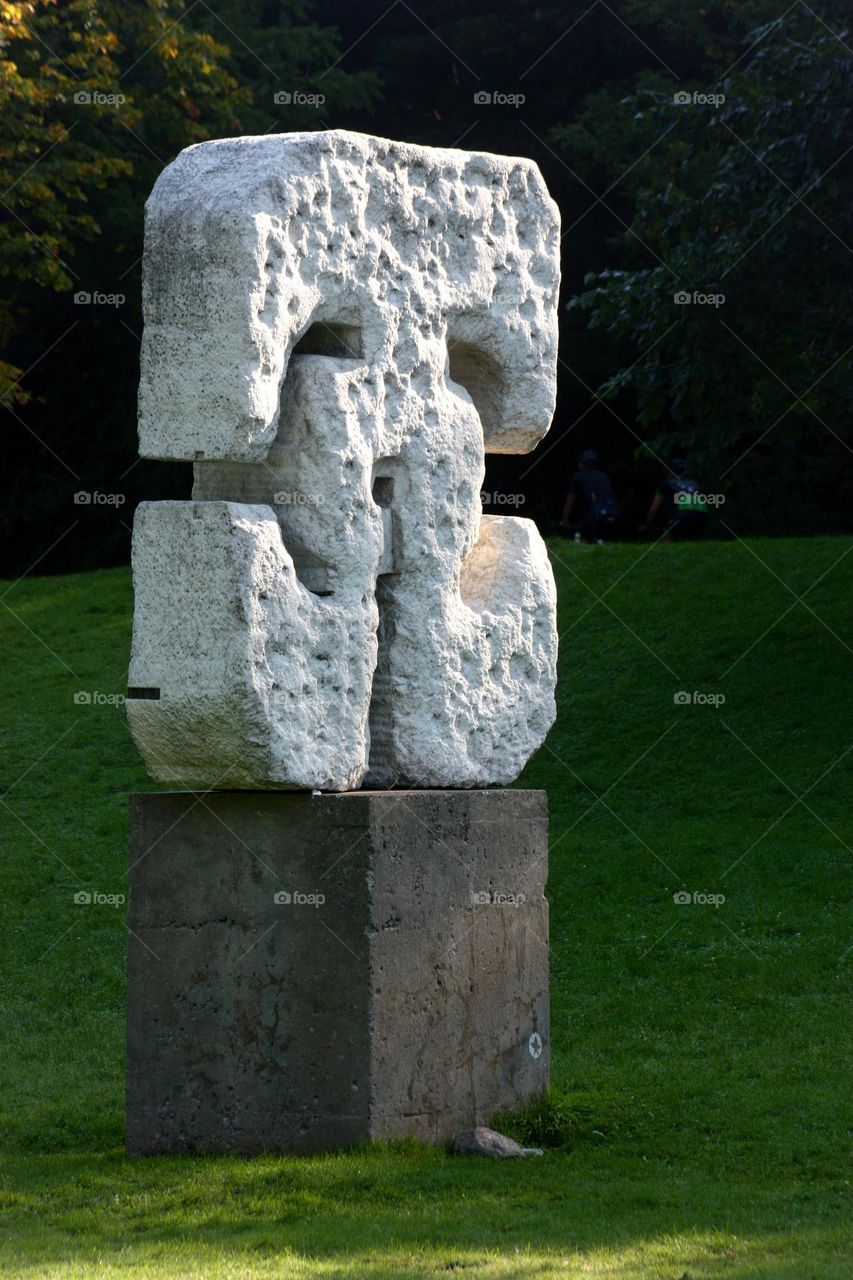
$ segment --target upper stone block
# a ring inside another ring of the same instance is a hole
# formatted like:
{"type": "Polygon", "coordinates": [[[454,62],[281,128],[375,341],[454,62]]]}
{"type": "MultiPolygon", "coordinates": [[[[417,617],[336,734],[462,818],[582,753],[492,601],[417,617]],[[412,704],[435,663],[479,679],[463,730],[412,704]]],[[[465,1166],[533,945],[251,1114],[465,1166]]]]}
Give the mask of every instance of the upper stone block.
{"type": "Polygon", "coordinates": [[[415,391],[426,395],[444,375],[467,390],[481,419],[486,452],[524,453],[534,448],[550,426],[555,401],[559,267],[559,215],[536,165],[531,160],[458,150],[428,148],[338,130],[219,140],[187,148],[161,173],[146,206],[143,336],[139,409],[141,455],[161,459],[263,461],[278,432],[280,390],[293,350],[360,358],[374,371],[389,426],[415,391]]]}
{"type": "Polygon", "coordinates": [[[481,516],[484,451],[526,452],[548,431],[555,401],[559,217],[533,162],[487,154],[417,147],[341,131],[226,140],[188,148],[159,177],[147,207],[140,426],[143,455],[194,461],[193,502],[140,504],[133,543],[135,607],[128,716],[135,741],[157,780],[197,788],[482,787],[514,779],[553,723],[557,643],[554,581],[544,544],[532,520],[481,516]]]}

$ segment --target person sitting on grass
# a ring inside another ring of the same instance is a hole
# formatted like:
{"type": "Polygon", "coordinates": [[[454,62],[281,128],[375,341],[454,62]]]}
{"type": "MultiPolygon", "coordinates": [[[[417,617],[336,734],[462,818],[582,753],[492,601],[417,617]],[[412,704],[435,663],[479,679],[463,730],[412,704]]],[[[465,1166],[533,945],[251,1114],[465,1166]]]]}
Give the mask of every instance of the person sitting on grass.
{"type": "Polygon", "coordinates": [[[669,541],[699,540],[704,536],[707,520],[707,506],[697,480],[689,476],[687,460],[676,458],[669,463],[668,474],[658,487],[650,507],[646,523],[648,527],[653,527],[662,513],[665,530],[662,540],[669,541]]]}
{"type": "Polygon", "coordinates": [[[587,450],[579,457],[579,469],[572,478],[570,489],[566,497],[560,527],[566,534],[572,531],[572,515],[575,515],[574,535],[575,541],[602,544],[604,532],[611,531],[618,515],[618,506],[609,477],[598,466],[598,455],[592,450],[587,450]]]}

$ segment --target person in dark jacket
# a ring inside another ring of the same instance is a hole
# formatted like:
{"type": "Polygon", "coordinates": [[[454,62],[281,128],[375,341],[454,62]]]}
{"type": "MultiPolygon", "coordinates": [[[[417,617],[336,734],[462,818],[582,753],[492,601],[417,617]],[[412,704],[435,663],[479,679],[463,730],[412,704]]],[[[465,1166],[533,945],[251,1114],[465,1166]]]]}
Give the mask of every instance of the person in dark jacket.
{"type": "Polygon", "coordinates": [[[601,543],[605,532],[612,531],[619,513],[618,504],[609,478],[605,472],[599,469],[597,453],[589,449],[579,457],[579,469],[572,478],[570,489],[566,497],[560,526],[565,533],[574,532],[576,542],[582,540],[592,543],[601,543]]]}
{"type": "Polygon", "coordinates": [[[688,474],[688,465],[685,459],[677,458],[670,462],[667,475],[658,487],[650,507],[646,524],[652,527],[661,517],[665,526],[664,541],[700,540],[704,535],[707,521],[707,505],[701,492],[699,482],[688,474]]]}

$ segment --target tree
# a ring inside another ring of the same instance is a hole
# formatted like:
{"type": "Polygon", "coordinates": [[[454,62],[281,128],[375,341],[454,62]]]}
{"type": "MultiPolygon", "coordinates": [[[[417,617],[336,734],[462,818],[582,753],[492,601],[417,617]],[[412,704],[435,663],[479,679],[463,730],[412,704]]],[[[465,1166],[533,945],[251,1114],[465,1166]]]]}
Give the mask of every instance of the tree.
{"type": "MultiPolygon", "coordinates": [[[[130,42],[116,34],[121,5],[103,0],[33,0],[25,4],[4,3],[0,3],[0,97],[8,141],[0,149],[0,183],[3,217],[0,223],[0,276],[4,278],[3,325],[7,342],[36,309],[38,292],[70,292],[77,274],[71,264],[84,244],[92,243],[103,233],[105,208],[112,208],[122,180],[135,177],[134,139],[148,128],[149,119],[168,115],[171,137],[182,145],[206,136],[198,121],[202,107],[222,120],[225,114],[218,104],[240,98],[237,82],[221,65],[227,50],[207,35],[169,29],[180,9],[174,4],[150,0],[140,8],[130,42]],[[134,93],[123,80],[122,65],[141,57],[150,45],[150,60],[160,71],[156,95],[134,93]],[[112,194],[108,207],[103,197],[108,188],[112,194]]],[[[7,363],[0,400],[26,401],[28,393],[21,385],[21,370],[7,363]]]]}
{"type": "Polygon", "coordinates": [[[840,468],[849,459],[853,402],[843,281],[853,247],[853,227],[844,185],[850,187],[853,62],[842,30],[836,34],[799,6],[750,34],[750,50],[720,82],[674,88],[658,75],[647,75],[619,102],[611,89],[593,96],[576,124],[557,131],[558,141],[578,164],[585,159],[601,164],[629,201],[628,226],[612,250],[611,265],[587,275],[586,288],[570,305],[585,312],[592,327],[609,335],[613,369],[598,389],[610,398],[629,389],[636,395],[637,422],[655,455],[689,452],[697,464],[716,474],[753,527],[789,529],[792,510],[800,528],[825,527],[833,511],[844,518],[835,492],[840,468]]]}
{"type": "MultiPolygon", "coordinates": [[[[315,106],[300,101],[278,104],[274,93],[301,90],[338,58],[335,32],[307,20],[301,0],[188,6],[181,0],[36,0],[15,4],[0,0],[0,99],[6,128],[0,150],[0,337],[3,341],[0,393],[9,466],[3,477],[0,536],[7,535],[1,571],[22,571],[54,542],[58,543],[41,568],[115,562],[126,557],[130,506],[136,496],[184,495],[188,481],[182,470],[135,463],[143,204],[160,171],[184,147],[210,138],[270,130],[326,127],[315,106]],[[77,490],[121,491],[127,503],[119,519],[73,508],[73,493],[77,490]],[[74,539],[63,537],[76,516],[74,539]]],[[[343,100],[367,105],[375,93],[375,78],[332,69],[323,84],[343,100]]]]}

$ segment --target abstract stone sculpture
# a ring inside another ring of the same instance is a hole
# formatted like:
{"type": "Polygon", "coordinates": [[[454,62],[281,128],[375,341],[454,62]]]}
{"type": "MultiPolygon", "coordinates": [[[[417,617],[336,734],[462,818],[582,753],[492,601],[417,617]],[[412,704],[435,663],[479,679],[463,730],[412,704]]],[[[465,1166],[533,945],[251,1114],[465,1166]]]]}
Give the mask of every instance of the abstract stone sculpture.
{"type": "Polygon", "coordinates": [[[525,453],[539,442],[550,426],[555,397],[559,221],[536,165],[525,159],[413,146],[341,131],[229,139],[190,147],[162,172],[147,204],[140,423],[142,456],[194,461],[193,501],[142,503],[135,518],[133,560],[136,599],[128,711],[133,736],[154,779],[188,788],[481,787],[514,779],[553,723],[556,647],[554,583],[543,543],[531,520],[480,515],[485,452],[525,453]]]}

